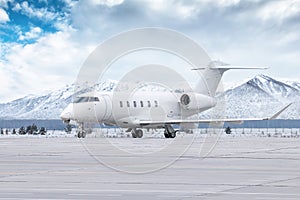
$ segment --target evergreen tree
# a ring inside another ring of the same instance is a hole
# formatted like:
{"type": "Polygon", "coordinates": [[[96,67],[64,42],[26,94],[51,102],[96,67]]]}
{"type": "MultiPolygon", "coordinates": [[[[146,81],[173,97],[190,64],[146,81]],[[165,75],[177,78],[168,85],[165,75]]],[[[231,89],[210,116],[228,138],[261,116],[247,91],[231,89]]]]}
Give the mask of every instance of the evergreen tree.
{"type": "Polygon", "coordinates": [[[36,125],[34,123],[31,127],[31,130],[32,134],[38,134],[38,129],[36,125]]]}
{"type": "Polygon", "coordinates": [[[19,129],[19,133],[18,131],[19,135],[23,135],[27,133],[26,132],[24,126],[23,126],[19,129]]]}
{"type": "Polygon", "coordinates": [[[44,135],[47,133],[47,129],[46,131],[45,127],[41,127],[39,131],[39,134],[44,135]]]}
{"type": "Polygon", "coordinates": [[[227,134],[231,134],[231,132],[232,132],[230,127],[228,126],[225,130],[226,135],[227,134]]]}
{"type": "Polygon", "coordinates": [[[32,130],[31,126],[27,126],[26,130],[26,134],[32,134],[32,130]]]}

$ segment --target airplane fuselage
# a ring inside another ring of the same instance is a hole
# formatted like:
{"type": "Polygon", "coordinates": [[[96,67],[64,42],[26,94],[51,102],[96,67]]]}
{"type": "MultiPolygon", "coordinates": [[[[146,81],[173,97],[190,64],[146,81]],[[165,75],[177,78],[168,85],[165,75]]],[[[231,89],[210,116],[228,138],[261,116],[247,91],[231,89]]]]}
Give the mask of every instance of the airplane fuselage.
{"type": "Polygon", "coordinates": [[[136,92],[130,96],[125,93],[117,92],[99,92],[82,94],[78,97],[65,109],[61,115],[62,120],[73,120],[79,123],[84,122],[90,122],[116,126],[127,128],[132,128],[143,127],[158,128],[163,126],[163,124],[147,125],[141,125],[139,121],[166,121],[172,119],[185,119],[215,106],[217,101],[211,97],[199,94],[195,94],[163,92],[151,92],[139,91],[141,92],[136,92]]]}

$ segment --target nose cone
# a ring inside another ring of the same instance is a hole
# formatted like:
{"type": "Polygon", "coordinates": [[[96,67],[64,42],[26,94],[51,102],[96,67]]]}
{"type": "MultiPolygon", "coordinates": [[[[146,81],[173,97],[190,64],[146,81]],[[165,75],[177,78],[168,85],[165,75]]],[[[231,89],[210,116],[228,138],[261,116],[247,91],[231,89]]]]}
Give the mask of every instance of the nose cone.
{"type": "Polygon", "coordinates": [[[66,123],[71,121],[69,120],[73,120],[74,116],[73,111],[73,104],[69,104],[63,111],[60,116],[60,118],[66,123]]]}

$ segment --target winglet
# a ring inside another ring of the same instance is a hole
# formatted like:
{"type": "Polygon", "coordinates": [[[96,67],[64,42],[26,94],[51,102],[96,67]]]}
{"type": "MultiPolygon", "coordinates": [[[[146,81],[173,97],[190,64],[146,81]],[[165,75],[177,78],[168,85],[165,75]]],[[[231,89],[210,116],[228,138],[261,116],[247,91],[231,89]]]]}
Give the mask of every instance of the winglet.
{"type": "Polygon", "coordinates": [[[271,117],[269,118],[264,119],[266,120],[271,120],[275,119],[284,111],[294,103],[291,103],[289,104],[282,109],[276,113],[271,117]]]}

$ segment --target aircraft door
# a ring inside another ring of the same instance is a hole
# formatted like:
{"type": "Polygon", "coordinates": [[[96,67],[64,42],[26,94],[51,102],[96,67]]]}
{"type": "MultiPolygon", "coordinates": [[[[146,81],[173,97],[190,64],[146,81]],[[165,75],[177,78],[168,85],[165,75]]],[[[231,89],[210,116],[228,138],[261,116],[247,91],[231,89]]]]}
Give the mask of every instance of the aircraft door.
{"type": "Polygon", "coordinates": [[[112,114],[112,108],[111,99],[109,95],[104,95],[100,97],[99,98],[99,103],[95,105],[95,109],[96,115],[98,119],[99,123],[100,122],[106,121],[110,119],[112,114]]]}

